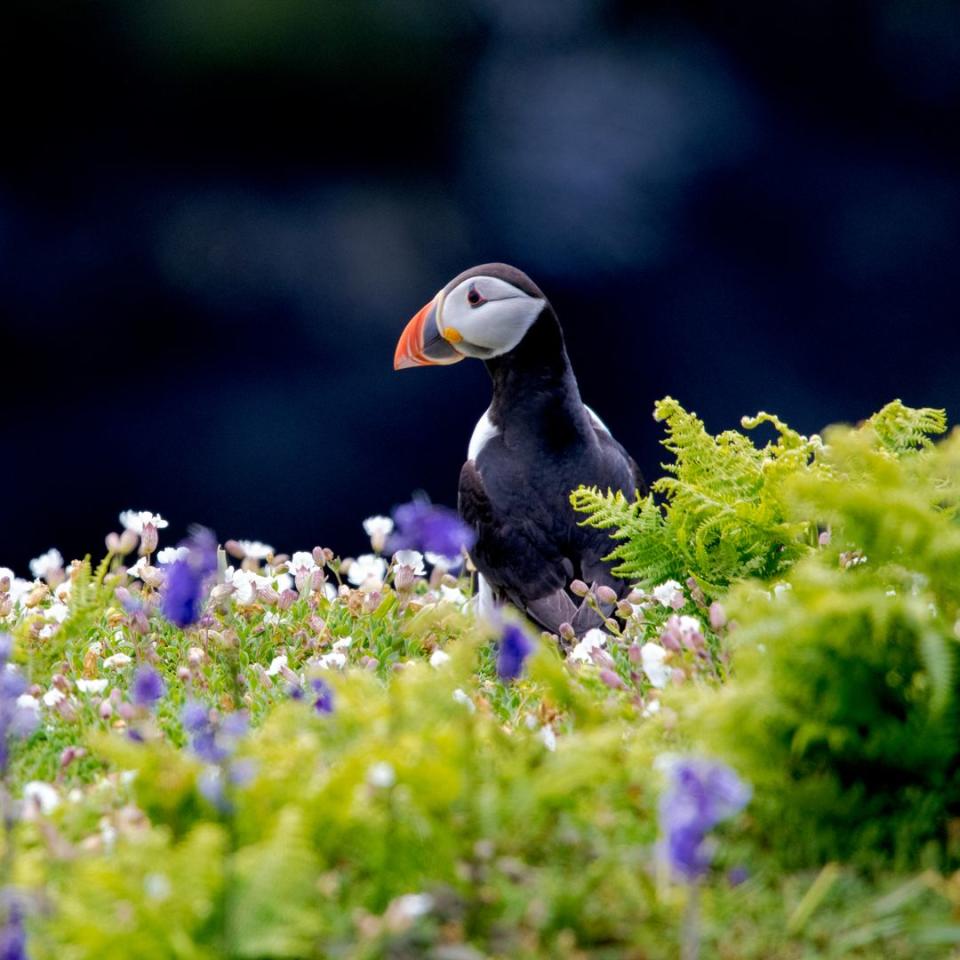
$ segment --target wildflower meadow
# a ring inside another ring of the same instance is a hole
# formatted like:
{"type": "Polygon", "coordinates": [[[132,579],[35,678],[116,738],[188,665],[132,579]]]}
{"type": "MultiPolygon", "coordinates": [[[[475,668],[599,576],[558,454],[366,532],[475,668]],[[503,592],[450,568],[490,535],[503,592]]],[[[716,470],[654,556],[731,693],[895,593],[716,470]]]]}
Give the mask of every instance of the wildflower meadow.
{"type": "Polygon", "coordinates": [[[128,509],[89,557],[67,558],[51,547],[23,571],[0,568],[0,792],[4,816],[0,885],[0,959],[309,958],[476,960],[483,958],[943,958],[960,951],[960,753],[957,652],[960,635],[960,431],[948,434],[944,413],[893,402],[867,421],[807,438],[767,413],[717,435],[669,397],[657,405],[667,461],[649,496],[631,502],[602,490],[570,491],[582,521],[609,530],[618,571],[636,586],[623,600],[575,581],[571,588],[595,607],[616,603],[601,629],[540,634],[507,607],[485,619],[475,611],[476,577],[468,558],[472,534],[452,510],[422,501],[370,505],[368,553],[347,559],[332,546],[236,541],[198,525],[182,543],[169,542],[161,514],[128,509]]]}

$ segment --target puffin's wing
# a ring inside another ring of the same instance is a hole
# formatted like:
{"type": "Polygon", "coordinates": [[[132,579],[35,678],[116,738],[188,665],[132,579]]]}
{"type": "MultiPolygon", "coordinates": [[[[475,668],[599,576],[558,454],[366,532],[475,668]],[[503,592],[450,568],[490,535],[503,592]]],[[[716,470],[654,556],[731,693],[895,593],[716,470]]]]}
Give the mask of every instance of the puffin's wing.
{"type": "Polygon", "coordinates": [[[557,632],[561,623],[572,622],[579,609],[565,589],[574,575],[573,565],[551,538],[550,525],[537,513],[498,509],[491,499],[475,461],[471,459],[461,469],[458,503],[462,519],[476,530],[477,540],[471,554],[478,570],[499,597],[505,599],[550,631],[557,632]]]}

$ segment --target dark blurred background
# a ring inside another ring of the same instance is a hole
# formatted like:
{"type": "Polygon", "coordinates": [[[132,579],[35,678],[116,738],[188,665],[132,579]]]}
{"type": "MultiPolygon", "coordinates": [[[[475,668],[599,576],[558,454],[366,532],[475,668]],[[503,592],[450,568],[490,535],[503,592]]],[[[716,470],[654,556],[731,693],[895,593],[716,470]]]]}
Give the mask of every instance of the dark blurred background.
{"type": "Polygon", "coordinates": [[[763,407],[805,431],[868,415],[889,399],[942,406],[959,417],[957,296],[960,291],[960,6],[953,0],[731,0],[725,3],[588,0],[171,0],[7,1],[3,173],[0,195],[0,354],[4,399],[0,435],[0,561],[25,576],[27,560],[55,543],[68,558],[95,552],[124,507],[159,511],[170,519],[169,544],[197,520],[226,537],[261,538],[283,551],[323,544],[345,553],[366,547],[360,521],[422,491],[452,505],[467,439],[490,394],[481,363],[393,373],[393,346],[407,319],[454,274],[478,261],[505,260],[530,272],[558,309],[583,395],[652,476],[660,471],[653,401],[670,392],[718,431],[763,407]]]}

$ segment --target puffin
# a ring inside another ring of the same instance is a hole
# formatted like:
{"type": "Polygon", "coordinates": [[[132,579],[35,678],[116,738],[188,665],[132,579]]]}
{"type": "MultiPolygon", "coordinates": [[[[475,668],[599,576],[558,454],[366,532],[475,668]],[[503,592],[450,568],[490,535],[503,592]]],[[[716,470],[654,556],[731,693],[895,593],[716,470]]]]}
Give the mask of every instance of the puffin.
{"type": "Polygon", "coordinates": [[[394,369],[453,364],[470,357],[483,361],[492,380],[492,401],[473,431],[459,479],[458,508],[461,518],[477,534],[469,556],[478,573],[479,610],[485,616],[507,601],[547,632],[569,636],[570,627],[577,637],[600,625],[613,609],[612,593],[600,590],[602,618],[570,584],[578,579],[594,589],[607,586],[621,599],[630,586],[615,576],[605,558],[613,548],[607,531],[581,526],[568,497],[580,484],[621,492],[631,500],[644,487],[638,466],[594,411],[582,402],[557,315],[541,289],[523,271],[504,263],[488,263],[469,268],[452,279],[410,319],[395,349],[394,369]]]}

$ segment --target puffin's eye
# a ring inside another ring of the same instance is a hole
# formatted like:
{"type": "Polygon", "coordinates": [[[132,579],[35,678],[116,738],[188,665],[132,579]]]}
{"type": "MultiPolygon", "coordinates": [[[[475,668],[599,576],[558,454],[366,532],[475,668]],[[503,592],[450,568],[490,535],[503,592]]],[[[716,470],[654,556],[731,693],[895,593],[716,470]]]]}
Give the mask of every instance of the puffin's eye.
{"type": "Polygon", "coordinates": [[[467,296],[467,300],[473,308],[487,301],[485,299],[474,286],[471,286],[468,291],[467,296]]]}

